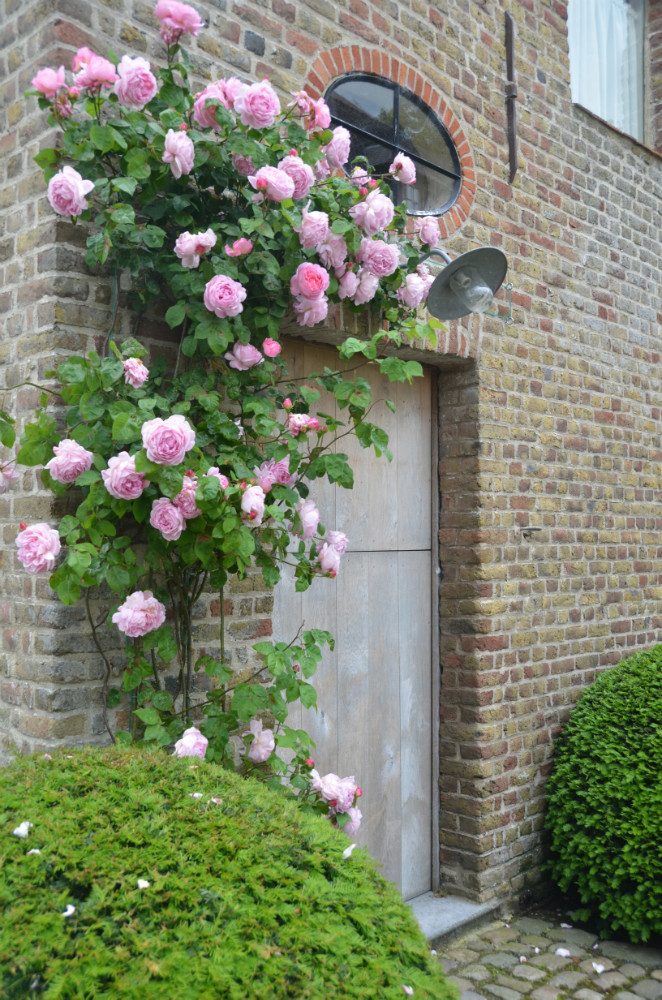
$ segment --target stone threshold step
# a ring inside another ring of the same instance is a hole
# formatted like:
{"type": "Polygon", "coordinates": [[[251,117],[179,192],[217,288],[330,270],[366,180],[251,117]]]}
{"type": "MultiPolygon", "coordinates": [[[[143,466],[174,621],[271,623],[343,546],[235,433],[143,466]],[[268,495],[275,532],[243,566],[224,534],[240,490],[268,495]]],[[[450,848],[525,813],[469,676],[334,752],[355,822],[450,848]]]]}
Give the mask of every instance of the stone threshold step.
{"type": "Polygon", "coordinates": [[[499,918],[501,903],[478,903],[459,897],[447,895],[439,896],[430,891],[408,900],[417,921],[432,948],[479,925],[499,918]]]}

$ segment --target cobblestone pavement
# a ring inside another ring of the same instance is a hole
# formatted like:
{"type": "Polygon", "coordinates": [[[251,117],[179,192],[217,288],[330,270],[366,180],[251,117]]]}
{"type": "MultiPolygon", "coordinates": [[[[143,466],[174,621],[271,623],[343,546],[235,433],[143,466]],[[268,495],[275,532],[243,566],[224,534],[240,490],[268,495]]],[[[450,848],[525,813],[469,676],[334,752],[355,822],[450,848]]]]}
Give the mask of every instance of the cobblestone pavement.
{"type": "Polygon", "coordinates": [[[662,951],[618,942],[602,941],[586,931],[524,915],[509,922],[497,921],[449,942],[440,944],[437,949],[440,962],[449,979],[457,985],[461,1000],[622,1000],[662,1000],[662,951]]]}

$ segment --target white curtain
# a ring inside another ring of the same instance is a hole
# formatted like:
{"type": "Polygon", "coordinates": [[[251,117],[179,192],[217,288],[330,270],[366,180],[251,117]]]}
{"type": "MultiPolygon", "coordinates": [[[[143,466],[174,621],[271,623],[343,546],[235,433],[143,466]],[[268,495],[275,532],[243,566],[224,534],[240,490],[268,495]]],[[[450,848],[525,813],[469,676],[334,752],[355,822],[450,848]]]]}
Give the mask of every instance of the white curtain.
{"type": "Polygon", "coordinates": [[[570,0],[568,8],[568,25],[572,100],[639,140],[643,140],[643,40],[644,0],[570,0]]]}

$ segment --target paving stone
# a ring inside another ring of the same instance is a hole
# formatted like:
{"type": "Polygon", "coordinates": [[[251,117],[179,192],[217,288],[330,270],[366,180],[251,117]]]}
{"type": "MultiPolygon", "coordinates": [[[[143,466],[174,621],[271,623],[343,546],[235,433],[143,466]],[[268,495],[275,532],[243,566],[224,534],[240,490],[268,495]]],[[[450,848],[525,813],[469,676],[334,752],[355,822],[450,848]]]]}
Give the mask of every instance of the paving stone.
{"type": "Polygon", "coordinates": [[[463,947],[456,947],[443,950],[443,957],[449,960],[463,965],[470,964],[478,959],[481,955],[478,951],[463,947]]]}
{"type": "Polygon", "coordinates": [[[635,962],[647,968],[654,967],[662,967],[662,951],[638,946],[623,942],[600,942],[600,952],[616,961],[635,962]]]}
{"type": "MultiPolygon", "coordinates": [[[[584,960],[580,963],[579,968],[591,976],[598,975],[593,967],[594,962],[603,967],[603,973],[606,973],[614,969],[614,963],[609,959],[602,956],[593,956],[592,958],[584,960]]],[[[644,974],[643,969],[640,975],[644,974]]]]}
{"type": "Polygon", "coordinates": [[[554,953],[541,953],[537,955],[535,953],[527,959],[529,962],[537,967],[543,968],[550,972],[554,972],[566,967],[569,963],[569,959],[558,956],[554,953]]]}
{"type": "Polygon", "coordinates": [[[497,985],[504,986],[520,995],[528,993],[529,987],[527,981],[503,975],[498,976],[496,981],[497,985]]]}
{"type": "Polygon", "coordinates": [[[511,927],[502,926],[485,932],[481,935],[484,940],[491,944],[496,944],[501,945],[514,940],[518,937],[516,930],[511,927]]]}
{"type": "Polygon", "coordinates": [[[519,963],[519,958],[514,953],[510,952],[501,951],[483,956],[483,960],[485,964],[491,967],[501,969],[508,969],[512,968],[519,963]]]}
{"type": "Polygon", "coordinates": [[[513,929],[526,934],[534,934],[543,935],[549,928],[549,923],[541,919],[526,917],[517,918],[511,925],[513,929]]]}
{"type": "Polygon", "coordinates": [[[547,950],[549,947],[549,940],[543,936],[541,936],[534,934],[528,934],[521,936],[521,941],[533,947],[537,947],[541,950],[547,950]]]}
{"type": "Polygon", "coordinates": [[[490,984],[485,984],[482,988],[488,996],[497,998],[497,1000],[521,1000],[522,994],[507,987],[492,983],[490,984]]]}
{"type": "Polygon", "coordinates": [[[615,969],[600,976],[601,989],[606,992],[627,985],[630,981],[617,970],[615,969]]]}
{"type": "Polygon", "coordinates": [[[647,1000],[662,1000],[662,982],[652,979],[643,979],[632,986],[633,992],[647,1000]]]}
{"type": "Polygon", "coordinates": [[[651,971],[651,977],[657,980],[662,981],[662,968],[651,971]]]}
{"type": "Polygon", "coordinates": [[[597,935],[580,929],[572,928],[555,928],[547,932],[546,936],[552,940],[575,945],[581,948],[592,948],[593,944],[598,940],[597,935]]]}
{"type": "Polygon", "coordinates": [[[640,1000],[635,993],[628,991],[618,991],[614,996],[616,1000],[640,1000]]]}
{"type": "Polygon", "coordinates": [[[536,982],[544,979],[546,975],[545,971],[535,967],[531,966],[527,963],[522,963],[511,970],[511,974],[516,978],[525,980],[529,982],[536,982]]]}
{"type": "Polygon", "coordinates": [[[458,961],[445,958],[440,958],[439,963],[443,971],[446,975],[450,975],[459,965],[458,961]]]}
{"type": "Polygon", "coordinates": [[[468,990],[462,990],[460,993],[460,1000],[488,1000],[485,996],[470,989],[468,990]]]}
{"type": "Polygon", "coordinates": [[[566,970],[558,973],[549,981],[549,985],[555,986],[569,990],[573,990],[577,987],[579,983],[585,982],[587,978],[586,974],[580,971],[566,970]]]}
{"type": "Polygon", "coordinates": [[[584,988],[579,990],[574,994],[575,1000],[604,1000],[603,994],[587,988],[584,988]]]}
{"type": "Polygon", "coordinates": [[[622,974],[631,979],[642,979],[646,974],[645,970],[641,965],[627,961],[626,963],[619,965],[619,970],[622,974]]]}
{"type": "Polygon", "coordinates": [[[472,964],[463,968],[462,972],[464,977],[474,982],[483,982],[489,980],[491,980],[492,976],[489,970],[484,965],[478,964],[472,964]]]}
{"type": "Polygon", "coordinates": [[[559,996],[559,991],[557,988],[546,985],[538,987],[529,995],[534,1000],[558,1000],[559,996]]]}
{"type": "Polygon", "coordinates": [[[473,985],[470,980],[455,976],[449,976],[449,982],[454,983],[460,993],[467,990],[471,990],[473,985]]]}

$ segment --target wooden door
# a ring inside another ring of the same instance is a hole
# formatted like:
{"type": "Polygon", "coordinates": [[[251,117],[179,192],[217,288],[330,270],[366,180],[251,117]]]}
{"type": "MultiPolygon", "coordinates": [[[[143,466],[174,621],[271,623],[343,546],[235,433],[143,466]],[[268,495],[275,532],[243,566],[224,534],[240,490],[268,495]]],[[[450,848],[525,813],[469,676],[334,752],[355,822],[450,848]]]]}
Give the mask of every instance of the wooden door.
{"type": "MultiPolygon", "coordinates": [[[[328,653],[313,680],[318,692],[318,712],[294,710],[289,724],[306,727],[316,744],[315,765],[321,774],[353,775],[365,794],[358,802],[363,814],[362,828],[354,839],[381,863],[384,876],[398,885],[406,899],[430,890],[432,879],[432,629],[432,379],[429,373],[410,386],[391,383],[368,365],[361,373],[371,384],[373,400],[379,400],[371,419],[388,431],[393,462],[363,449],[349,436],[337,446],[348,455],[356,477],[353,491],[314,481],[309,486],[326,528],[344,531],[350,540],[336,579],[318,578],[304,595],[295,593],[291,578],[284,578],[275,590],[274,637],[290,641],[299,627],[328,629],[336,639],[335,652],[328,653]],[[395,414],[385,405],[386,398],[396,403],[395,414]]],[[[293,349],[290,373],[299,375],[339,363],[335,350],[299,342],[293,349]]],[[[318,409],[341,416],[332,400],[324,399],[318,409]]]]}

